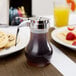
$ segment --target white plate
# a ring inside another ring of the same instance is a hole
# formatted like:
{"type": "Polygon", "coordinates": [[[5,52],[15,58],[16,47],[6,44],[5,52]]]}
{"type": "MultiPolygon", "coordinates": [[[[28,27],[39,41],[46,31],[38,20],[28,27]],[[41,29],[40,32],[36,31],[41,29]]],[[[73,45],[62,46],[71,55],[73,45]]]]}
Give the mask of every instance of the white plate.
{"type": "MultiPolygon", "coordinates": [[[[56,33],[64,31],[68,30],[67,29],[67,27],[61,27],[63,28],[59,28],[53,31],[51,35],[53,40],[60,44],[65,46],[74,50],[76,50],[76,46],[70,45],[62,41],[56,37],[56,33]]],[[[76,29],[75,28],[75,30],[76,30],[76,29]]]]}
{"type": "MultiPolygon", "coordinates": [[[[19,42],[16,46],[12,46],[12,47],[8,49],[4,49],[0,51],[0,57],[8,55],[16,52],[19,51],[25,47],[26,47],[29,41],[30,37],[30,29],[27,27],[21,27],[18,37],[19,38],[19,42]]],[[[17,27],[8,27],[4,28],[0,28],[0,30],[5,31],[7,33],[17,34],[16,33],[17,27]]]]}

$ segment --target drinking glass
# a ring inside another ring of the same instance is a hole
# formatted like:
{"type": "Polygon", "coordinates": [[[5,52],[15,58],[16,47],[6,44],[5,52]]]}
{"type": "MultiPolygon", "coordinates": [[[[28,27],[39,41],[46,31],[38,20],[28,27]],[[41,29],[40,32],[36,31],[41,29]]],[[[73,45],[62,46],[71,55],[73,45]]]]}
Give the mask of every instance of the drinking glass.
{"type": "Polygon", "coordinates": [[[63,1],[59,2],[60,1],[56,2],[58,1],[54,1],[54,21],[55,27],[60,27],[67,26],[69,21],[69,17],[70,9],[66,2],[61,2],[63,1]]]}

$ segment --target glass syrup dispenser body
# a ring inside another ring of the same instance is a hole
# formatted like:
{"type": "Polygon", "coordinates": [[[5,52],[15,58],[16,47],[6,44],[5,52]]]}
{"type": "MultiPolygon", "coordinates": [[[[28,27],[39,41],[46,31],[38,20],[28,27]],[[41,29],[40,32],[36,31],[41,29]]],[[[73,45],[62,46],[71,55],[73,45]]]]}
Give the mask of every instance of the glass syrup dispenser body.
{"type": "Polygon", "coordinates": [[[39,18],[38,20],[38,18],[34,20],[31,19],[30,29],[32,30],[30,30],[31,34],[30,41],[27,47],[26,46],[25,55],[27,59],[27,62],[29,65],[41,67],[48,65],[50,63],[50,59],[52,55],[53,51],[53,50],[48,40],[48,27],[49,21],[43,18],[39,18]]]}

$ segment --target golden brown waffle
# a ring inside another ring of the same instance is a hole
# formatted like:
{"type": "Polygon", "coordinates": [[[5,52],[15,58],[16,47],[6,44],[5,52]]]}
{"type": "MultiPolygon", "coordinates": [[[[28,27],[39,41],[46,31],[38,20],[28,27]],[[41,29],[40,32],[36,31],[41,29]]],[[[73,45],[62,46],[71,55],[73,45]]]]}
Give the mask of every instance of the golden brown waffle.
{"type": "Polygon", "coordinates": [[[7,34],[1,31],[0,32],[0,48],[2,48],[6,45],[8,41],[8,37],[7,34]]]}
{"type": "Polygon", "coordinates": [[[6,48],[10,47],[15,45],[16,36],[13,34],[9,34],[7,35],[8,37],[8,42],[5,47],[6,48]]]}

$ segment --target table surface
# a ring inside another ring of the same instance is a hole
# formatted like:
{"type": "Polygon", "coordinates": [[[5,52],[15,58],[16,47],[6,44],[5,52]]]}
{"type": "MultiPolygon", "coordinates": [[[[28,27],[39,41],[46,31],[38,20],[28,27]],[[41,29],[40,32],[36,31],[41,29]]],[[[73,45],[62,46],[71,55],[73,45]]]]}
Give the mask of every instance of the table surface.
{"type": "Polygon", "coordinates": [[[7,56],[0,58],[0,76],[62,76],[62,74],[51,64],[49,64],[49,65],[45,67],[40,67],[42,68],[38,67],[34,67],[27,64],[27,62],[25,54],[25,49],[23,49],[20,51],[7,56]]]}
{"type": "MultiPolygon", "coordinates": [[[[27,64],[27,62],[25,54],[25,49],[22,49],[22,50],[18,52],[5,57],[4,58],[0,58],[0,76],[63,76],[61,75],[66,74],[61,71],[60,70],[62,69],[58,69],[58,62],[56,61],[54,63],[54,58],[56,60],[56,58],[54,57],[52,57],[51,62],[52,63],[48,65],[48,66],[40,68],[38,67],[34,67],[27,64]],[[57,63],[57,68],[56,66],[57,63]]],[[[48,33],[49,39],[51,42],[51,43],[55,44],[56,47],[57,45],[57,49],[58,47],[60,51],[64,51],[65,54],[66,54],[65,50],[67,50],[67,48],[65,48],[62,46],[58,44],[53,41],[50,34],[52,30],[53,32],[54,28],[50,28],[49,31],[49,35],[48,33]],[[62,49],[63,48],[65,49],[62,49]]],[[[70,54],[67,54],[68,55],[71,57],[69,58],[74,57],[73,59],[75,59],[75,54],[74,56],[70,54]]],[[[55,56],[55,55],[54,51],[58,51],[57,50],[53,50],[53,56],[55,56]]],[[[53,49],[55,48],[54,46],[53,49]]],[[[60,61],[60,63],[59,66],[61,63],[60,61]]]]}
{"type": "Polygon", "coordinates": [[[62,74],[51,64],[45,67],[41,67],[43,68],[29,66],[26,62],[26,58],[24,53],[24,49],[22,50],[21,51],[8,56],[1,59],[0,60],[0,76],[62,76],[62,74]]]}
{"type": "MultiPolygon", "coordinates": [[[[54,28],[50,28],[49,31],[49,39],[51,42],[51,44],[53,48],[53,55],[50,61],[51,62],[48,66],[40,68],[38,67],[29,66],[27,63],[27,61],[24,53],[25,49],[23,49],[20,51],[16,53],[10,55],[6,57],[0,58],[0,76],[63,76],[61,75],[68,76],[76,76],[76,54],[75,54],[76,52],[65,47],[60,45],[53,41],[50,34],[52,30],[53,32],[54,28]]],[[[76,20],[72,21],[75,22],[75,21],[76,20]]],[[[52,17],[51,15],[50,17],[52,17]]]]}

